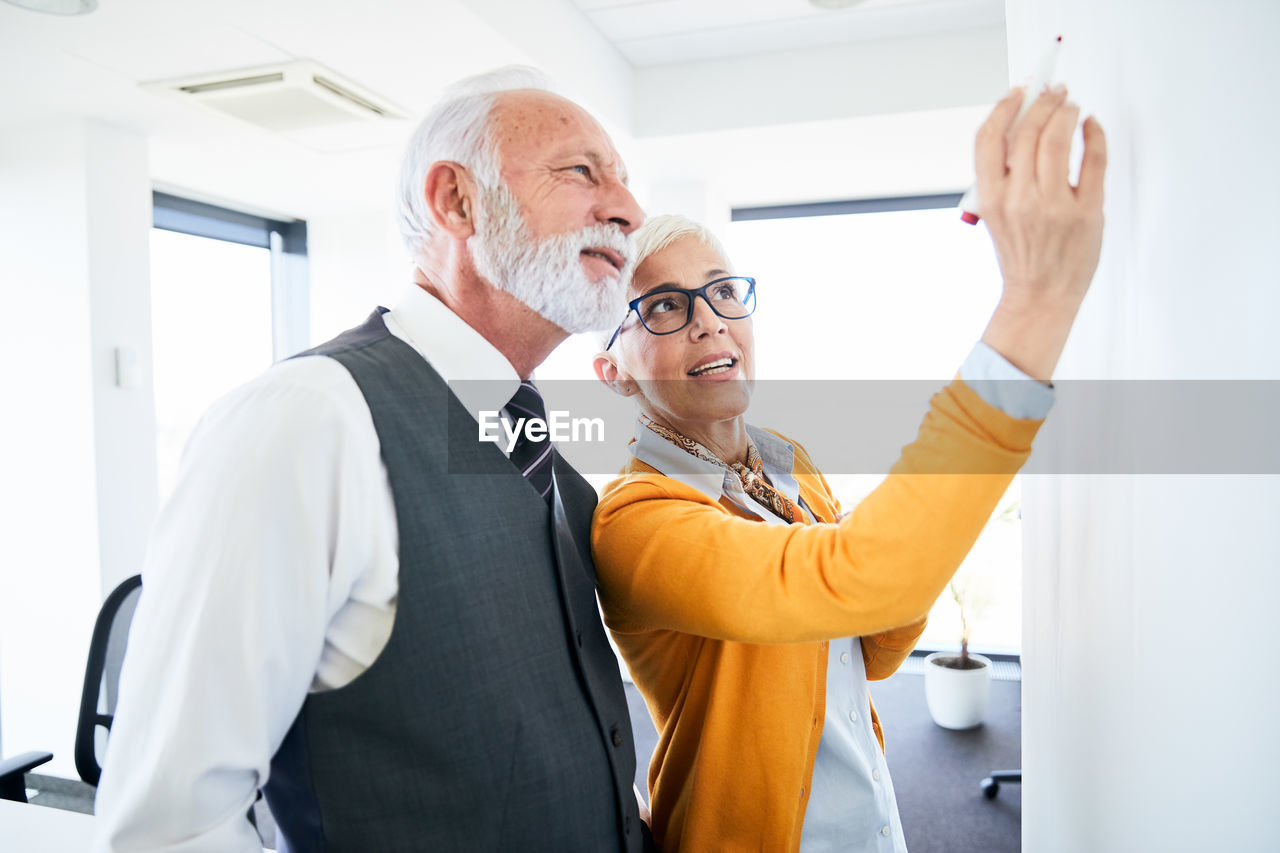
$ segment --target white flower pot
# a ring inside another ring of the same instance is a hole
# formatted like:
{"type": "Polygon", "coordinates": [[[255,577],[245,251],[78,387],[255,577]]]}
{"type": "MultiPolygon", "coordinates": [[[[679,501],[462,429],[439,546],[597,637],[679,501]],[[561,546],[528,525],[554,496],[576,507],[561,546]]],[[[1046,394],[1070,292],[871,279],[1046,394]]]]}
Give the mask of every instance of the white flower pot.
{"type": "Polygon", "coordinates": [[[972,728],[981,724],[984,720],[990,694],[991,664],[990,660],[981,655],[971,653],[969,657],[983,665],[979,668],[964,670],[950,668],[937,663],[937,659],[958,657],[954,652],[937,652],[929,655],[925,660],[924,684],[927,704],[932,717],[937,724],[945,728],[959,730],[972,728]]]}

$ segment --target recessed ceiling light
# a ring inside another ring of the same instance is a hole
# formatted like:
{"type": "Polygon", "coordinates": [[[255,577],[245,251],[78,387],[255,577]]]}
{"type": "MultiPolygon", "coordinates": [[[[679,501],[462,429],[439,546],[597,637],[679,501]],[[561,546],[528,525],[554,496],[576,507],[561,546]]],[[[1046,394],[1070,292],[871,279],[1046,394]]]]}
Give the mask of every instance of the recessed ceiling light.
{"type": "Polygon", "coordinates": [[[77,15],[90,13],[97,8],[98,0],[4,0],[12,5],[34,11],[62,15],[77,15]]]}
{"type": "Polygon", "coordinates": [[[824,9],[841,9],[850,7],[862,2],[864,0],[808,0],[813,6],[824,9]]]}

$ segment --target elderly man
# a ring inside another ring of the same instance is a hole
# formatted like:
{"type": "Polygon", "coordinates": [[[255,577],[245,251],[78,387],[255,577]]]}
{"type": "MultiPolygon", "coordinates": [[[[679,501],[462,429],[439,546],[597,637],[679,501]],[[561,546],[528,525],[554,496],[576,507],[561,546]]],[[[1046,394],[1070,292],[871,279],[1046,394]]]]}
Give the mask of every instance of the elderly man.
{"type": "Polygon", "coordinates": [[[609,137],[585,111],[509,70],[466,81],[427,117],[411,143],[402,173],[401,228],[417,262],[414,282],[397,305],[314,350],[279,366],[215,404],[189,443],[181,482],[154,531],[98,802],[99,850],[252,850],[259,842],[246,816],[262,786],[279,825],[280,847],[294,850],[637,851],[646,844],[632,784],[636,760],[623,689],[598,617],[588,539],[595,492],[548,447],[531,440],[505,452],[447,424],[478,409],[506,409],[517,419],[542,408],[529,374],[567,334],[616,324],[630,271],[628,235],[643,220],[609,137]],[[445,383],[464,379],[486,379],[465,406],[445,383]]]}

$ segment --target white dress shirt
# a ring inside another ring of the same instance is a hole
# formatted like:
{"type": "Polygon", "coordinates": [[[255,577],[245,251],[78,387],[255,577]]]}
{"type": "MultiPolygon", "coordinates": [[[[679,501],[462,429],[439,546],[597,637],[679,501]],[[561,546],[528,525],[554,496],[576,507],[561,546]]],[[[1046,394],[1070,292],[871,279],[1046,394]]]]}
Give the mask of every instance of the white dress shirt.
{"type": "MultiPolygon", "coordinates": [[[[854,637],[832,640],[829,645],[825,714],[800,841],[801,853],[907,853],[891,775],[871,724],[869,693],[860,640],[854,637]]],[[[630,450],[638,460],[718,501],[722,495],[770,525],[788,523],[746,494],[738,476],[715,464],[697,458],[638,423],[630,450]]],[[[960,369],[960,376],[989,404],[1016,418],[1044,418],[1053,402],[1053,389],[1025,375],[984,342],[977,343],[960,369]]],[[[798,484],[793,475],[794,451],[790,443],[750,425],[746,426],[771,484],[813,518],[800,499],[798,484]]]]}
{"type": "MultiPolygon", "coordinates": [[[[97,797],[97,850],[260,851],[261,844],[245,815],[268,775],[270,762],[309,693],[344,686],[365,670],[385,647],[394,619],[398,586],[398,545],[394,503],[370,411],[352,377],[337,361],[322,356],[287,360],[216,402],[194,431],[184,452],[177,489],[157,519],[143,572],[144,590],[134,619],[121,680],[119,704],[97,797]]],[[[520,382],[515,370],[500,352],[426,291],[414,286],[384,318],[389,330],[420,353],[445,380],[486,379],[466,385],[469,410],[502,410],[520,382]]]]}

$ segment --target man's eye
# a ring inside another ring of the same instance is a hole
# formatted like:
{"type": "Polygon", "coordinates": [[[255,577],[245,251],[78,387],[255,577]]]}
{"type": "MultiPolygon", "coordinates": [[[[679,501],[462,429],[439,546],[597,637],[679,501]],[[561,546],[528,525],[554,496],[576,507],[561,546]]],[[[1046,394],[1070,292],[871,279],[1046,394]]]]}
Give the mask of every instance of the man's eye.
{"type": "Polygon", "coordinates": [[[572,170],[586,177],[591,177],[591,170],[589,166],[583,164],[579,164],[571,167],[572,170]]]}

